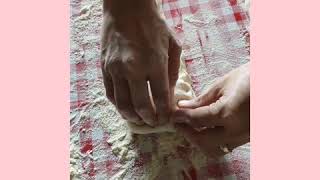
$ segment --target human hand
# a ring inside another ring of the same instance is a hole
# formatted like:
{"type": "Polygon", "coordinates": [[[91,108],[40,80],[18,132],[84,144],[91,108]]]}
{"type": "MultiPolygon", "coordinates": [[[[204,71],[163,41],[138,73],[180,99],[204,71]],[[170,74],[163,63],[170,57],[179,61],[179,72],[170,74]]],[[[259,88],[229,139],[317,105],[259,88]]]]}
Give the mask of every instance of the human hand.
{"type": "Polygon", "coordinates": [[[107,97],[116,107],[124,119],[135,123],[141,125],[145,123],[151,126],[155,126],[158,124],[162,124],[168,121],[168,116],[172,110],[173,90],[178,77],[179,61],[181,51],[180,47],[172,36],[164,21],[160,17],[154,4],[138,4],[144,2],[148,3],[153,1],[148,0],[146,1],[140,1],[136,3],[129,2],[135,7],[125,6],[121,6],[120,13],[115,10],[118,2],[124,3],[125,1],[114,1],[115,8],[111,9],[105,8],[103,23],[102,40],[101,47],[102,51],[101,55],[101,59],[103,78],[107,97]],[[150,95],[148,87],[148,80],[150,84],[150,95]]]}
{"type": "Polygon", "coordinates": [[[225,146],[229,149],[233,149],[236,147],[249,142],[250,136],[250,87],[249,62],[223,76],[213,83],[213,85],[204,93],[198,97],[189,101],[180,101],[179,104],[180,109],[175,112],[171,117],[171,121],[175,122],[177,131],[183,135],[190,143],[196,146],[208,156],[210,157],[217,158],[222,155],[227,154],[220,148],[225,146]]]}

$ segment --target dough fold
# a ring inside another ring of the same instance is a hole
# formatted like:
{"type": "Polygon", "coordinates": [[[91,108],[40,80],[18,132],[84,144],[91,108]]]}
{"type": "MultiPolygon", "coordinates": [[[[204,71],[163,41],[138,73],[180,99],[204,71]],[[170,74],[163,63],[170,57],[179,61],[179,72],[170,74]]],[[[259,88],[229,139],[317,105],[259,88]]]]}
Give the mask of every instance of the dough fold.
{"type": "MultiPolygon", "coordinates": [[[[187,72],[185,63],[183,59],[180,60],[179,75],[174,92],[174,106],[176,106],[178,101],[183,100],[189,100],[195,97],[195,95],[191,85],[192,85],[192,81],[190,77],[187,72]]],[[[153,127],[146,125],[137,125],[134,123],[128,122],[129,129],[133,132],[131,133],[140,134],[160,133],[167,132],[175,132],[175,129],[172,123],[168,122],[169,123],[160,126],[154,127],[153,127]]]]}

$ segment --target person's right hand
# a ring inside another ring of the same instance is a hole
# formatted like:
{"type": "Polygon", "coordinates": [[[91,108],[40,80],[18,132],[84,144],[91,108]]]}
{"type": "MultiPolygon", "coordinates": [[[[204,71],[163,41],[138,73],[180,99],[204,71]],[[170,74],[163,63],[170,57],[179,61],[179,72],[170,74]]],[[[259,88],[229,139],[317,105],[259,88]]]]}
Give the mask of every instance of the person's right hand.
{"type": "Polygon", "coordinates": [[[151,7],[140,10],[136,8],[130,12],[130,7],[126,10],[122,8],[120,14],[106,10],[104,13],[102,37],[102,47],[101,59],[103,78],[107,97],[112,103],[116,105],[117,109],[123,117],[125,119],[140,125],[145,123],[151,126],[155,126],[167,122],[172,107],[173,89],[178,77],[179,61],[181,49],[171,34],[165,23],[158,14],[155,4],[150,4],[151,7]],[[152,96],[149,96],[148,85],[149,80],[152,96]]]}

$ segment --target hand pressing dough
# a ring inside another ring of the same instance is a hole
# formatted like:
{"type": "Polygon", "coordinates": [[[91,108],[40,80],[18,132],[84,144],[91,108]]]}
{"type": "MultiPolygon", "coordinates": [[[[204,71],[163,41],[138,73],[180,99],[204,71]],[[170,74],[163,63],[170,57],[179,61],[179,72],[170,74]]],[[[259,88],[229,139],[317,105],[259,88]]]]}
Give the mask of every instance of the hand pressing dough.
{"type": "MultiPolygon", "coordinates": [[[[191,86],[192,82],[190,77],[187,72],[186,69],[185,63],[183,59],[180,60],[179,75],[178,80],[177,80],[174,94],[175,94],[174,104],[177,105],[177,102],[181,100],[187,100],[191,99],[196,96],[195,95],[193,91],[191,86]]],[[[168,123],[154,128],[147,125],[137,125],[134,123],[127,122],[130,129],[133,133],[140,134],[160,133],[165,132],[175,132],[175,129],[172,123],[168,123]]]]}
{"type": "MultiPolygon", "coordinates": [[[[186,70],[186,67],[185,62],[183,58],[180,59],[179,75],[174,92],[175,95],[174,104],[176,106],[178,101],[183,100],[188,100],[194,98],[195,96],[194,92],[191,87],[192,81],[186,70]]],[[[140,134],[160,133],[165,132],[175,132],[175,129],[172,123],[168,123],[154,128],[147,125],[136,125],[135,123],[131,123],[127,121],[128,123],[129,128],[133,133],[140,134]]],[[[165,19],[165,17],[160,8],[161,1],[160,0],[156,0],[157,7],[159,8],[159,14],[162,19],[165,19]]]]}

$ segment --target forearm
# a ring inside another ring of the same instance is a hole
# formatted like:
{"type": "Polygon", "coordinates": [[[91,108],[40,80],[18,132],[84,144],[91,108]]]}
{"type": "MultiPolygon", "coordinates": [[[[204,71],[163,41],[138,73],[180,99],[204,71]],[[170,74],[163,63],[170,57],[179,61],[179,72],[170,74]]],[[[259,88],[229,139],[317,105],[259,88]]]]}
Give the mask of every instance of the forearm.
{"type": "MultiPolygon", "coordinates": [[[[141,46],[147,46],[151,47],[155,44],[154,39],[156,39],[153,34],[165,35],[169,32],[166,25],[164,21],[160,16],[157,5],[155,0],[103,0],[104,12],[104,29],[103,36],[106,36],[108,30],[112,29],[121,34],[122,38],[135,44],[141,46]]],[[[103,41],[106,41],[107,37],[102,37],[103,41]]]]}

